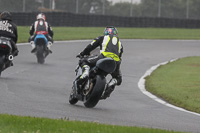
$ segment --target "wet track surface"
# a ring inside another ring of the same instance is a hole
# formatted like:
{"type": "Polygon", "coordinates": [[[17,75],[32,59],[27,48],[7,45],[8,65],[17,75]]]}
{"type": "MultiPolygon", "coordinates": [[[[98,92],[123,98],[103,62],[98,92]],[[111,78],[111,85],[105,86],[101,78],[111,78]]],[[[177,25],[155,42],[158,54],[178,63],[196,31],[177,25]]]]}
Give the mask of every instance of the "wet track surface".
{"type": "Polygon", "coordinates": [[[72,83],[75,77],[74,70],[78,61],[75,57],[90,41],[85,41],[78,41],[56,42],[52,47],[53,54],[47,57],[45,64],[41,65],[36,63],[36,57],[30,53],[31,49],[30,45],[22,45],[18,46],[20,51],[19,55],[14,60],[14,66],[1,73],[3,74],[0,78],[0,113],[14,114],[16,115],[42,117],[55,118],[69,118],[69,120],[73,120],[96,121],[102,123],[118,125],[138,126],[165,129],[179,131],[200,132],[200,116],[184,112],[168,107],[153,100],[148,97],[141,92],[138,87],[138,81],[150,67],[162,62],[177,58],[180,58],[188,56],[200,56],[200,41],[192,41],[150,40],[122,40],[124,47],[124,53],[121,68],[123,76],[123,82],[121,86],[116,88],[109,99],[100,101],[95,108],[89,109],[84,107],[83,103],[79,102],[75,105],[71,105],[68,103],[68,99],[71,89],[72,83]]]}

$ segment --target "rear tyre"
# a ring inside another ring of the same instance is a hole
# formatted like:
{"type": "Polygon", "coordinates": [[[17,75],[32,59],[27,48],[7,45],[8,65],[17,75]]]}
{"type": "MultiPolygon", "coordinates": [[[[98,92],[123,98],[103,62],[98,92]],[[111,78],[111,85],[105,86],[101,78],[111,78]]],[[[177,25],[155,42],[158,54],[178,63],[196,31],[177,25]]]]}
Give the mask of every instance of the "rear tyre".
{"type": "Polygon", "coordinates": [[[102,75],[97,75],[96,77],[96,81],[92,91],[89,95],[88,97],[84,103],[85,107],[90,108],[92,108],[96,106],[96,105],[99,101],[104,90],[105,84],[106,84],[106,80],[105,77],[101,76],[102,75]]]}
{"type": "Polygon", "coordinates": [[[4,63],[4,58],[0,56],[0,77],[2,72],[3,71],[4,63]]]}
{"type": "Polygon", "coordinates": [[[43,47],[41,46],[37,46],[37,53],[36,54],[37,58],[37,62],[40,64],[44,64],[45,60],[44,52],[45,52],[43,47]]]}

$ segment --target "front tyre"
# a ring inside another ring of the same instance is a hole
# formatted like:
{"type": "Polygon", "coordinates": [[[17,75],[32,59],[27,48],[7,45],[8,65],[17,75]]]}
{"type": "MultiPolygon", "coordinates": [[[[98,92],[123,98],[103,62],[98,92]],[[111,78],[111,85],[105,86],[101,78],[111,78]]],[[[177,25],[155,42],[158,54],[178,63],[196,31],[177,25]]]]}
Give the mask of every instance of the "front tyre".
{"type": "Polygon", "coordinates": [[[77,103],[78,101],[78,99],[74,97],[75,93],[74,95],[75,91],[73,87],[72,90],[70,94],[69,101],[69,103],[73,105],[77,103]]]}
{"type": "Polygon", "coordinates": [[[92,108],[96,106],[96,105],[99,101],[104,90],[106,84],[106,80],[105,77],[104,77],[101,75],[97,75],[96,78],[96,80],[93,88],[91,93],[90,93],[88,97],[84,103],[85,107],[90,108],[92,108]]]}

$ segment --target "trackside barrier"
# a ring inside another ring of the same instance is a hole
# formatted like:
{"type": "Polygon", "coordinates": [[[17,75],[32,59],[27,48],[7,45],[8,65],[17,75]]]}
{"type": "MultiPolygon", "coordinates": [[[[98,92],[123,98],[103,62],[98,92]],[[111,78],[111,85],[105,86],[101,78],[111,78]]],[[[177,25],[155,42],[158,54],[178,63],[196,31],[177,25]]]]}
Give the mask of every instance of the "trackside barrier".
{"type": "MultiPolygon", "coordinates": [[[[65,12],[45,12],[46,17],[48,22],[53,26],[60,26],[89,27],[106,27],[104,26],[112,25],[118,27],[147,27],[168,28],[200,28],[200,20],[196,19],[183,19],[165,18],[161,18],[141,17],[126,17],[116,16],[98,15],[94,15],[76,14],[65,12]]],[[[30,26],[36,19],[36,17],[39,12],[12,12],[13,20],[17,25],[22,26],[30,26]]]]}

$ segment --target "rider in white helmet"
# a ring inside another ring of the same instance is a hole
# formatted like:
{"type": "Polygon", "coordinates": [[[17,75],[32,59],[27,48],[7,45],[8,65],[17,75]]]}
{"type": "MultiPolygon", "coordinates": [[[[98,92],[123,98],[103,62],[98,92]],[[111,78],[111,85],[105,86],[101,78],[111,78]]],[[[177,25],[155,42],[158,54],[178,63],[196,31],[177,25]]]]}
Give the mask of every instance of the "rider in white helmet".
{"type": "Polygon", "coordinates": [[[32,25],[30,28],[30,32],[29,32],[31,36],[29,39],[29,43],[30,42],[33,49],[32,49],[31,53],[34,53],[36,49],[35,50],[35,46],[33,42],[36,35],[39,34],[44,34],[46,37],[48,41],[48,45],[47,46],[49,50],[50,53],[52,53],[51,49],[50,51],[50,46],[52,46],[53,42],[53,31],[51,27],[47,21],[46,20],[46,16],[42,13],[41,13],[37,15],[36,19],[37,19],[32,25]]]}

